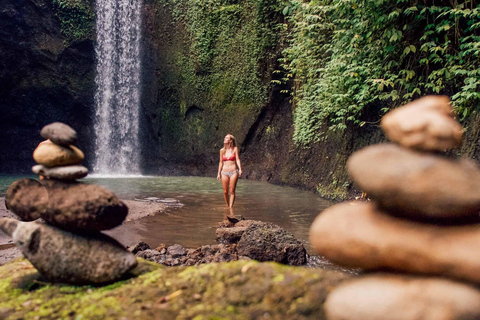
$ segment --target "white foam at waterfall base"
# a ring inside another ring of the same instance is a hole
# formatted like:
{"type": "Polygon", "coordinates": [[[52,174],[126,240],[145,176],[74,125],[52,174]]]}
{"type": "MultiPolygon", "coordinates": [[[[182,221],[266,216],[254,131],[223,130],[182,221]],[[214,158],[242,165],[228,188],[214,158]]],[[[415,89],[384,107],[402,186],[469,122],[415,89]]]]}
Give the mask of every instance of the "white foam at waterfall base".
{"type": "Polygon", "coordinates": [[[104,177],[129,177],[140,176],[140,151],[138,135],[139,121],[140,87],[140,66],[141,9],[142,5],[142,0],[96,0],[96,23],[97,39],[95,50],[97,63],[95,80],[96,86],[95,100],[96,116],[94,127],[95,131],[95,158],[93,166],[93,172],[104,177]]]}

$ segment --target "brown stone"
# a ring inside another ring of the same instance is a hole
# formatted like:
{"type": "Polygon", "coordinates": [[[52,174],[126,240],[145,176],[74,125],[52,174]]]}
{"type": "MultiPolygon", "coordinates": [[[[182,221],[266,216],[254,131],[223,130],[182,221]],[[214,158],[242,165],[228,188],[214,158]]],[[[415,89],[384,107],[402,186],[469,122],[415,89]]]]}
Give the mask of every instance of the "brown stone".
{"type": "Polygon", "coordinates": [[[374,204],[365,202],[345,202],[331,207],[323,211],[314,221],[310,229],[310,243],[315,251],[333,262],[348,267],[357,267],[368,270],[377,270],[382,269],[397,270],[412,273],[436,275],[443,276],[480,283],[480,256],[478,252],[478,243],[480,243],[480,224],[456,226],[439,226],[410,221],[390,216],[378,210],[374,204]]]}
{"type": "Polygon", "coordinates": [[[325,304],[326,316],[330,320],[432,320],[480,319],[480,292],[476,287],[440,278],[424,278],[396,275],[380,274],[367,276],[344,283],[334,290],[327,298],[325,304]]]}
{"type": "Polygon", "coordinates": [[[5,201],[6,207],[20,217],[23,221],[30,221],[38,219],[46,210],[48,205],[49,199],[47,191],[44,186],[37,181],[32,179],[19,179],[10,185],[7,191],[5,201]]]}
{"type": "Polygon", "coordinates": [[[449,98],[445,96],[428,96],[417,100],[402,107],[392,110],[384,116],[381,122],[382,128],[390,140],[397,142],[401,145],[406,147],[429,151],[442,151],[461,145],[463,130],[460,124],[452,118],[454,114],[449,98]]]}
{"type": "Polygon", "coordinates": [[[375,200],[382,208],[399,215],[420,219],[443,219],[448,220],[469,218],[478,220],[480,208],[480,171],[474,162],[468,159],[449,159],[442,156],[416,152],[393,144],[380,144],[364,148],[354,153],[347,162],[348,171],[351,177],[360,188],[367,193],[368,197],[375,200]]]}
{"type": "Polygon", "coordinates": [[[68,146],[76,143],[77,138],[77,134],[75,130],[69,126],[63,123],[59,122],[55,122],[50,124],[43,127],[40,133],[41,136],[46,139],[50,139],[54,143],[59,145],[68,146]]]}
{"type": "Polygon", "coordinates": [[[24,255],[35,267],[39,272],[52,282],[58,282],[74,284],[99,284],[117,280],[137,265],[136,258],[114,239],[100,233],[87,235],[79,235],[64,231],[48,225],[37,222],[22,222],[9,218],[0,218],[0,229],[12,236],[14,242],[24,255]]]}
{"type": "Polygon", "coordinates": [[[45,221],[62,229],[76,231],[84,231],[105,230],[113,228],[121,224],[125,219],[128,213],[128,208],[118,199],[114,193],[103,187],[96,185],[92,185],[73,182],[68,183],[54,180],[42,180],[42,184],[46,187],[49,195],[49,203],[46,211],[41,216],[45,221]]]}
{"type": "Polygon", "coordinates": [[[33,157],[36,162],[45,166],[50,167],[70,165],[77,164],[81,163],[84,159],[84,155],[82,151],[76,147],[72,145],[68,147],[58,145],[48,140],[47,140],[40,143],[33,153],[33,157]]]}

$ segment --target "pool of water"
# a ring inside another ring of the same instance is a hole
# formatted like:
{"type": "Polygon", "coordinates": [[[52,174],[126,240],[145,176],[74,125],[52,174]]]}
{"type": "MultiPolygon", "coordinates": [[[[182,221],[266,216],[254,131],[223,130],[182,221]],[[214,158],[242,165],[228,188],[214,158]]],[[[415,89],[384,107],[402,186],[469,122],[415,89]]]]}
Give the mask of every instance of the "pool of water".
{"type": "MultiPolygon", "coordinates": [[[[177,243],[190,248],[215,243],[215,231],[217,224],[223,220],[225,216],[233,214],[227,209],[223,199],[221,183],[214,178],[194,177],[173,177],[154,176],[150,177],[121,177],[117,178],[87,177],[83,182],[101,185],[113,191],[122,199],[132,200],[136,199],[143,200],[148,198],[167,199],[167,207],[164,213],[134,221],[129,221],[114,229],[106,232],[125,245],[132,245],[142,241],[147,242],[153,249],[162,243],[169,245],[177,243]]],[[[309,252],[308,239],[308,231],[313,220],[322,210],[331,205],[331,202],[325,200],[308,191],[303,191],[288,187],[277,186],[267,183],[240,179],[237,186],[237,198],[233,211],[234,216],[242,216],[247,219],[251,219],[274,223],[288,230],[305,243],[309,252]]],[[[0,176],[0,197],[5,195],[6,190],[11,183],[20,177],[0,176]]]]}

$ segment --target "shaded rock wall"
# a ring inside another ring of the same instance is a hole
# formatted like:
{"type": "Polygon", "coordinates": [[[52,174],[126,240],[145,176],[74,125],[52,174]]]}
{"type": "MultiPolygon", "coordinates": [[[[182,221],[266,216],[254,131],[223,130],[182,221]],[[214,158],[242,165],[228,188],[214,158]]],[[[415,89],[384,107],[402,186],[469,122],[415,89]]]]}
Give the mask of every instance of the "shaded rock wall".
{"type": "Polygon", "coordinates": [[[60,23],[51,0],[3,0],[0,12],[0,132],[0,173],[15,173],[28,172],[33,163],[32,152],[42,139],[38,133],[44,125],[54,121],[62,121],[68,123],[77,130],[80,138],[78,144],[88,155],[92,138],[91,125],[92,121],[94,88],[94,57],[93,40],[86,39],[68,44],[61,31],[60,23]]]}

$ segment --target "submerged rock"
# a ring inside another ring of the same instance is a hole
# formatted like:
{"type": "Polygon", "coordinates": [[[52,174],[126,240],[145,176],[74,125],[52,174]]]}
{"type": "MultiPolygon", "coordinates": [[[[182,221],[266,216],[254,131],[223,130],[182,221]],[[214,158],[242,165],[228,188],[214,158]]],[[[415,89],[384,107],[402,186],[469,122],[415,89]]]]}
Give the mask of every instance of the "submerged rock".
{"type": "Polygon", "coordinates": [[[37,222],[22,222],[9,218],[0,218],[0,228],[12,237],[16,245],[41,274],[50,281],[74,284],[100,284],[117,280],[137,265],[136,257],[125,249],[122,245],[112,238],[100,233],[88,236],[69,233],[48,225],[37,222]]]}
{"type": "Polygon", "coordinates": [[[334,290],[327,298],[325,305],[328,320],[410,320],[414,319],[435,320],[480,319],[480,292],[478,288],[465,284],[439,278],[422,278],[410,276],[381,274],[367,276],[344,283],[334,290]]]}
{"type": "Polygon", "coordinates": [[[240,240],[237,245],[238,255],[248,257],[260,261],[273,261],[293,265],[302,265],[306,263],[306,251],[302,243],[290,233],[276,225],[270,223],[256,222],[248,227],[246,231],[242,235],[240,240]]]}
{"type": "Polygon", "coordinates": [[[77,165],[59,166],[57,167],[49,168],[43,165],[35,165],[32,169],[33,173],[44,176],[44,177],[62,180],[74,180],[82,178],[88,175],[88,170],[85,166],[77,165]]]}
{"type": "Polygon", "coordinates": [[[406,147],[429,151],[443,151],[461,145],[462,140],[463,128],[458,122],[453,119],[454,113],[449,97],[444,96],[427,96],[412,102],[402,107],[393,110],[387,113],[383,118],[381,122],[382,128],[390,140],[397,142],[401,145],[406,147]]]}
{"type": "Polygon", "coordinates": [[[349,159],[347,163],[349,173],[352,178],[368,196],[388,211],[403,216],[419,219],[442,219],[451,220],[467,218],[471,218],[478,221],[480,208],[480,171],[474,162],[468,159],[449,159],[442,156],[416,152],[391,144],[380,144],[367,147],[354,153],[349,159]]]}
{"type": "Polygon", "coordinates": [[[40,133],[41,136],[46,139],[50,139],[54,143],[60,145],[67,146],[75,144],[77,140],[77,134],[75,130],[69,126],[63,123],[59,122],[55,122],[50,124],[43,127],[40,133]]]}
{"type": "Polygon", "coordinates": [[[42,180],[42,184],[46,187],[49,195],[49,203],[46,211],[42,214],[42,218],[48,223],[57,226],[62,229],[80,232],[111,229],[121,224],[125,219],[128,213],[128,209],[126,205],[121,202],[114,193],[107,189],[97,185],[92,185],[74,182],[70,183],[52,180],[42,180]]]}
{"type": "Polygon", "coordinates": [[[445,226],[425,224],[393,217],[382,212],[372,203],[355,202],[338,204],[323,211],[314,221],[310,229],[310,242],[314,250],[320,255],[334,262],[347,267],[357,267],[369,270],[396,270],[405,272],[443,276],[480,283],[480,259],[477,246],[480,241],[480,224],[456,226],[445,226]]]}
{"type": "Polygon", "coordinates": [[[50,141],[47,140],[40,143],[33,153],[33,157],[36,162],[45,166],[50,167],[69,165],[77,164],[81,163],[84,159],[84,155],[82,151],[76,147],[72,145],[67,147],[58,145],[50,141]]]}
{"type": "Polygon", "coordinates": [[[21,220],[28,221],[32,221],[40,218],[41,214],[46,212],[49,201],[48,193],[45,187],[38,181],[31,179],[19,179],[10,185],[7,191],[5,200],[6,208],[13,212],[21,218],[21,220]]]}

